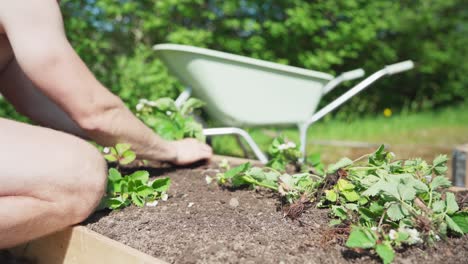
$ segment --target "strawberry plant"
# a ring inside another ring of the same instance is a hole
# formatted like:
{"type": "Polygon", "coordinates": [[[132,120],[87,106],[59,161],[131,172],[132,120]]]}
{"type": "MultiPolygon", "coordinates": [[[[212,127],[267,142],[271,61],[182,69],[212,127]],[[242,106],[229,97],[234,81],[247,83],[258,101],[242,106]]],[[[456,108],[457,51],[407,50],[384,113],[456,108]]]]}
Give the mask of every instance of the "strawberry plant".
{"type": "Polygon", "coordinates": [[[114,147],[108,148],[104,148],[105,155],[104,156],[107,161],[112,162],[117,162],[117,168],[110,168],[108,174],[108,182],[106,195],[101,205],[110,209],[120,209],[133,204],[139,207],[148,206],[153,206],[157,205],[159,199],[164,201],[168,199],[167,191],[170,185],[170,178],[165,178],[157,179],[153,181],[149,182],[149,172],[142,170],[137,171],[125,176],[118,170],[119,166],[128,164],[134,161],[136,157],[129,144],[118,144],[114,147]]]}
{"type": "Polygon", "coordinates": [[[272,143],[269,147],[268,152],[270,159],[266,166],[274,169],[278,171],[285,171],[288,164],[292,165],[296,167],[299,165],[299,161],[302,156],[298,146],[294,142],[286,140],[284,137],[281,136],[274,139],[272,143]]]}
{"type": "Polygon", "coordinates": [[[196,109],[201,107],[205,104],[200,100],[193,98],[189,98],[179,109],[172,98],[161,98],[154,101],[149,101],[141,98],[136,107],[137,115],[144,123],[155,131],[159,135],[163,138],[169,140],[177,140],[189,137],[197,139],[201,141],[205,141],[202,127],[190,114],[196,109]]]}
{"type": "Polygon", "coordinates": [[[326,191],[319,206],[330,207],[333,218],[332,225],[343,224],[353,226],[346,244],[349,248],[373,249],[385,264],[392,262],[395,254],[393,249],[408,245],[422,244],[431,245],[436,241],[446,238],[449,232],[455,235],[462,235],[468,233],[468,215],[466,211],[461,211],[455,199],[455,195],[447,190],[452,185],[444,175],[447,170],[446,163],[447,159],[445,155],[437,156],[431,165],[420,159],[406,160],[394,160],[395,154],[385,151],[382,145],[377,151],[367,157],[367,162],[352,161],[346,158],[329,167],[328,172],[338,176],[337,183],[326,191]]]}
{"type": "MultiPolygon", "coordinates": [[[[247,187],[256,188],[257,186],[269,189],[279,193],[281,197],[285,198],[287,203],[291,204],[300,199],[305,199],[305,202],[313,198],[313,195],[321,179],[319,176],[314,175],[307,173],[290,174],[281,172],[273,168],[267,167],[262,168],[258,167],[252,167],[250,163],[245,163],[243,164],[216,175],[216,182],[221,186],[234,188],[247,187]],[[319,179],[313,179],[314,176],[319,179]]],[[[207,177],[207,183],[211,183],[212,179],[207,177]]],[[[229,166],[225,164],[219,167],[229,168],[229,166]]]]}
{"type": "MultiPolygon", "coordinates": [[[[294,219],[298,215],[290,212],[299,207],[301,213],[305,204],[317,201],[317,207],[329,208],[332,219],[330,226],[352,227],[346,243],[347,248],[372,250],[386,263],[392,262],[395,256],[395,249],[413,245],[432,245],[439,240],[446,239],[448,235],[463,235],[468,233],[468,209],[459,208],[454,193],[447,190],[451,185],[450,181],[445,177],[447,157],[443,155],[436,157],[431,165],[420,159],[396,160],[393,153],[385,151],[383,145],[373,153],[353,161],[345,157],[327,168],[327,176],[323,177],[309,173],[288,174],[283,172],[287,165],[286,156],[277,159],[281,165],[261,168],[252,166],[248,163],[232,168],[225,162],[219,166],[226,171],[216,175],[218,185],[236,188],[244,186],[268,188],[278,193],[290,205],[287,215],[294,219]]],[[[288,143],[277,141],[275,147],[288,143]]],[[[293,158],[288,161],[296,162],[293,158]]]]}

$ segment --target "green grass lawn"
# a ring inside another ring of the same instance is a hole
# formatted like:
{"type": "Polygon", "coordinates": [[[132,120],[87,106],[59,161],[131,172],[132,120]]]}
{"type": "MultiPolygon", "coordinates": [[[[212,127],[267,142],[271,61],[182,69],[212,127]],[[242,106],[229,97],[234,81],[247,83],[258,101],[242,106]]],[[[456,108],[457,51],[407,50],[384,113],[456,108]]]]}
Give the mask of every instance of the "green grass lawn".
{"type": "MultiPolygon", "coordinates": [[[[386,144],[401,158],[421,157],[427,159],[431,159],[439,153],[451,154],[454,147],[461,144],[468,143],[468,103],[435,111],[430,111],[417,113],[394,115],[390,117],[381,116],[377,117],[364,117],[356,121],[348,122],[335,120],[321,121],[311,126],[308,133],[308,140],[307,149],[308,153],[321,153],[324,162],[332,162],[343,156],[354,158],[373,150],[374,146],[368,147],[358,147],[340,146],[340,140],[344,143],[355,142],[362,142],[374,144],[386,144]]],[[[265,150],[275,136],[282,133],[290,139],[298,142],[298,134],[295,128],[278,129],[272,128],[256,128],[248,130],[257,143],[265,150]]],[[[243,152],[233,137],[223,137],[212,140],[215,152],[226,155],[242,156],[243,152]]]]}

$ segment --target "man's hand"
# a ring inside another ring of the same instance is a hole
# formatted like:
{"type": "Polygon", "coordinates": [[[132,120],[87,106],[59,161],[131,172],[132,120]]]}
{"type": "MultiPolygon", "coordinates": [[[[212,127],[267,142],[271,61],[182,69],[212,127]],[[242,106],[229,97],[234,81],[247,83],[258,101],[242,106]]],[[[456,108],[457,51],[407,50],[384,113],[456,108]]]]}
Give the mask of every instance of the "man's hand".
{"type": "Polygon", "coordinates": [[[197,139],[188,138],[182,140],[171,142],[171,144],[175,151],[175,159],[171,162],[176,165],[187,165],[203,159],[210,159],[212,156],[212,149],[207,145],[196,140],[197,139]]]}

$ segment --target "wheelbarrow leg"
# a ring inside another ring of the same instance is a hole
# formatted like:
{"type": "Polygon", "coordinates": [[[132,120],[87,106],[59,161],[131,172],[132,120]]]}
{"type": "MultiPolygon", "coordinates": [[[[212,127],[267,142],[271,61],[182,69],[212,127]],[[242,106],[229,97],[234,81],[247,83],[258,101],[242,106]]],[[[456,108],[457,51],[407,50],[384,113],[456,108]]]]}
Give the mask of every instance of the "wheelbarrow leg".
{"type": "Polygon", "coordinates": [[[236,135],[243,138],[251,148],[258,160],[264,164],[268,163],[268,159],[267,157],[261,150],[255,142],[248,133],[244,130],[239,128],[233,127],[227,127],[223,128],[208,128],[203,130],[204,135],[206,136],[227,135],[236,135]]]}

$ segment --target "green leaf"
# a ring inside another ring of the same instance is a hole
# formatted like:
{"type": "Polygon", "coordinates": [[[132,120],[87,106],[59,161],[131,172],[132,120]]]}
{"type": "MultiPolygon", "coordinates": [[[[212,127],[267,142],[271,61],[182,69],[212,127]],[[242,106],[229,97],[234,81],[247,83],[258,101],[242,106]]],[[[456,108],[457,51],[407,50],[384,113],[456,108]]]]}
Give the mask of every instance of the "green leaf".
{"type": "Polygon", "coordinates": [[[250,162],[249,162],[242,164],[229,170],[224,173],[224,177],[228,179],[231,178],[236,175],[242,173],[246,172],[251,166],[250,162]]]}
{"type": "Polygon", "coordinates": [[[202,101],[198,99],[194,98],[189,98],[182,106],[180,110],[180,113],[185,116],[185,115],[190,114],[193,110],[201,107],[205,105],[206,104],[202,101]]]}
{"type": "Polygon", "coordinates": [[[440,213],[444,211],[446,207],[446,203],[444,201],[440,200],[433,202],[432,206],[432,210],[437,213],[440,213]]]}
{"type": "Polygon", "coordinates": [[[170,178],[161,178],[159,179],[155,179],[157,180],[153,181],[151,185],[154,190],[158,192],[166,192],[169,188],[171,182],[170,178]]]}
{"type": "Polygon", "coordinates": [[[356,187],[353,184],[348,181],[343,179],[339,179],[337,183],[338,190],[342,192],[345,191],[349,191],[354,189],[356,187]]]}
{"type": "Polygon", "coordinates": [[[108,154],[104,155],[104,158],[109,162],[113,162],[117,161],[117,156],[112,154],[108,154]]]}
{"type": "Polygon", "coordinates": [[[132,193],[131,195],[131,199],[134,204],[139,207],[143,207],[145,202],[144,203],[144,199],[136,193],[132,193]]]}
{"type": "Polygon", "coordinates": [[[118,209],[124,207],[124,200],[120,197],[116,197],[118,198],[112,198],[107,200],[107,206],[108,208],[113,210],[118,209]]]}
{"type": "Polygon", "coordinates": [[[368,203],[370,201],[364,196],[360,196],[359,201],[358,199],[358,204],[360,205],[364,205],[368,203]]]}
{"type": "Polygon", "coordinates": [[[124,154],[125,152],[131,148],[131,145],[130,144],[118,143],[117,145],[116,143],[115,149],[117,150],[117,154],[120,156],[124,154]]]}
{"type": "Polygon", "coordinates": [[[450,217],[462,231],[463,233],[467,234],[468,232],[468,212],[459,212],[450,217]]]}
{"type": "Polygon", "coordinates": [[[348,203],[344,204],[344,207],[349,210],[354,211],[358,211],[358,207],[359,208],[357,204],[353,203],[348,203]]]}
{"type": "Polygon", "coordinates": [[[250,176],[238,174],[231,178],[231,182],[232,186],[236,188],[239,187],[244,186],[242,185],[255,184],[256,182],[256,180],[250,176]],[[250,181],[247,180],[249,179],[250,181]]]}
{"type": "Polygon", "coordinates": [[[332,202],[336,202],[337,199],[337,195],[335,191],[331,190],[325,190],[325,196],[328,201],[332,202]]]}
{"type": "Polygon", "coordinates": [[[376,240],[375,235],[372,234],[372,231],[367,229],[358,227],[354,227],[351,232],[346,242],[346,246],[352,248],[372,248],[376,245],[376,240]]]}
{"type": "Polygon", "coordinates": [[[374,175],[368,175],[360,181],[361,185],[366,186],[364,187],[369,187],[376,183],[380,180],[380,178],[374,175]]]}
{"type": "Polygon", "coordinates": [[[110,181],[108,184],[108,187],[110,187],[109,191],[111,192],[120,193],[122,192],[122,187],[121,187],[123,183],[121,182],[123,181],[113,181],[115,182],[110,181]]]}
{"type": "Polygon", "coordinates": [[[329,173],[333,173],[337,171],[338,169],[346,167],[353,164],[352,160],[349,160],[351,159],[345,157],[345,158],[340,159],[338,162],[329,166],[327,172],[329,173]]]}
{"type": "Polygon", "coordinates": [[[385,161],[387,156],[385,151],[385,146],[383,145],[381,145],[374,153],[369,156],[368,160],[369,164],[373,165],[378,166],[382,165],[385,161]]]}
{"type": "Polygon", "coordinates": [[[460,234],[463,234],[464,232],[461,228],[450,216],[446,215],[445,218],[447,224],[449,229],[456,232],[460,234]]]}
{"type": "Polygon", "coordinates": [[[455,195],[453,193],[449,192],[447,192],[446,195],[446,202],[447,214],[451,215],[452,214],[453,214],[459,210],[459,207],[456,201],[455,195]]]}
{"type": "Polygon", "coordinates": [[[156,100],[155,103],[157,109],[163,112],[169,111],[174,112],[178,111],[178,110],[173,99],[169,98],[160,98],[156,100]]]}
{"type": "Polygon", "coordinates": [[[345,220],[347,217],[346,209],[341,206],[332,206],[332,212],[335,216],[341,218],[339,219],[345,220]]]}
{"type": "Polygon", "coordinates": [[[398,192],[402,200],[406,201],[410,201],[414,199],[416,195],[416,191],[413,187],[413,186],[406,184],[399,184],[397,188],[398,188],[398,192]]]}
{"type": "Polygon", "coordinates": [[[135,160],[136,158],[136,154],[132,151],[127,150],[127,151],[124,152],[121,159],[119,161],[120,164],[125,165],[129,164],[135,160]]]}
{"type": "Polygon", "coordinates": [[[136,181],[140,181],[144,184],[146,184],[148,182],[149,178],[149,172],[141,170],[142,171],[137,171],[126,177],[130,177],[132,180],[136,181]]]}
{"type": "Polygon", "coordinates": [[[117,169],[113,168],[110,168],[108,172],[109,173],[108,177],[109,181],[114,182],[119,181],[123,178],[122,177],[120,173],[117,169]]]}
{"type": "Polygon", "coordinates": [[[430,188],[434,190],[440,187],[449,187],[451,186],[451,182],[444,176],[437,176],[432,180],[430,184],[430,188]]]}
{"type": "Polygon", "coordinates": [[[377,202],[372,202],[369,207],[369,211],[370,210],[375,214],[381,215],[382,214],[384,210],[384,206],[381,205],[377,202]]]}
{"type": "Polygon", "coordinates": [[[385,243],[386,244],[377,244],[375,249],[376,251],[376,252],[382,260],[384,264],[388,264],[392,262],[395,256],[395,253],[393,249],[389,244],[385,243]]]}
{"type": "Polygon", "coordinates": [[[382,191],[386,194],[393,197],[398,200],[401,199],[398,189],[398,186],[399,184],[393,182],[389,182],[387,183],[381,187],[382,191]]]}
{"type": "Polygon", "coordinates": [[[370,210],[364,207],[360,207],[358,210],[360,214],[365,220],[370,221],[377,218],[379,216],[370,210]]]}
{"type": "Polygon", "coordinates": [[[448,159],[447,155],[443,154],[445,155],[440,155],[435,158],[433,162],[433,166],[436,166],[445,165],[445,164],[448,160],[448,159]]]}
{"type": "Polygon", "coordinates": [[[342,191],[341,194],[345,197],[348,202],[354,202],[359,200],[360,198],[359,194],[355,191],[354,190],[352,191],[342,191]]]}
{"type": "Polygon", "coordinates": [[[343,222],[339,219],[333,219],[329,222],[329,226],[333,226],[331,227],[338,225],[342,223],[343,222]]]}
{"type": "Polygon", "coordinates": [[[136,191],[138,195],[145,198],[151,195],[155,192],[152,187],[144,185],[140,186],[139,186],[136,191]]]}
{"type": "Polygon", "coordinates": [[[374,196],[378,194],[387,183],[383,180],[379,180],[379,181],[369,187],[366,191],[362,192],[362,195],[367,196],[374,196]]]}
{"type": "Polygon", "coordinates": [[[387,210],[387,214],[391,220],[396,221],[400,220],[400,219],[404,218],[405,214],[406,214],[406,210],[404,210],[400,204],[394,204],[396,203],[392,204],[391,204],[387,210]]]}

